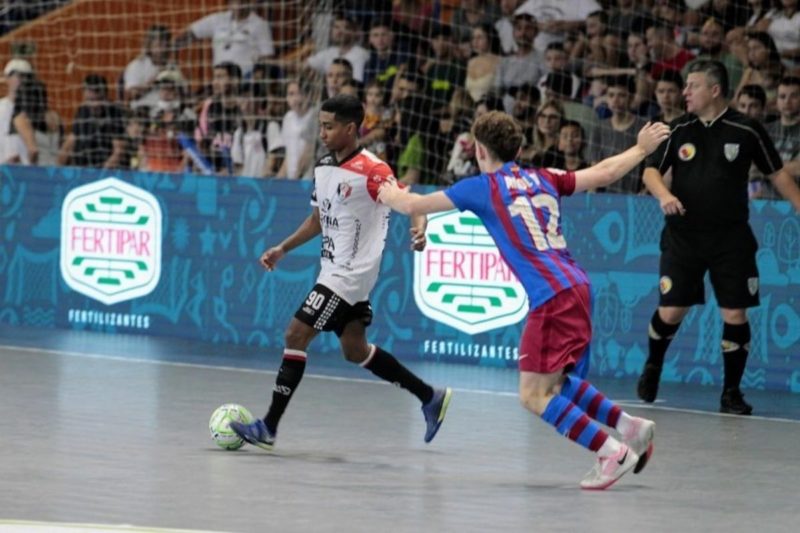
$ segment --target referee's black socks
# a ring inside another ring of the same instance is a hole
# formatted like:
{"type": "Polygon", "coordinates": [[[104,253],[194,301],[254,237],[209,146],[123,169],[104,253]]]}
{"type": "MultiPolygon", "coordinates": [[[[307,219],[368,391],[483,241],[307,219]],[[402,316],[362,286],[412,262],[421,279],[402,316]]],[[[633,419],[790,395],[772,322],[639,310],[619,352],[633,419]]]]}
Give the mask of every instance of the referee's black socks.
{"type": "Polygon", "coordinates": [[[745,368],[750,346],[751,334],[749,323],[745,322],[744,324],[736,324],[724,323],[723,333],[721,342],[724,364],[724,390],[739,387],[745,368]]]}
{"type": "Polygon", "coordinates": [[[649,344],[649,354],[647,364],[662,368],[666,352],[672,340],[680,327],[680,322],[676,324],[666,324],[660,317],[658,309],[657,308],[651,319],[648,330],[649,344]]]}
{"type": "Polygon", "coordinates": [[[376,345],[371,345],[371,350],[366,360],[361,363],[361,366],[369,370],[374,374],[384,380],[406,389],[417,397],[424,405],[430,402],[433,396],[433,389],[400,363],[396,358],[376,345]]]}

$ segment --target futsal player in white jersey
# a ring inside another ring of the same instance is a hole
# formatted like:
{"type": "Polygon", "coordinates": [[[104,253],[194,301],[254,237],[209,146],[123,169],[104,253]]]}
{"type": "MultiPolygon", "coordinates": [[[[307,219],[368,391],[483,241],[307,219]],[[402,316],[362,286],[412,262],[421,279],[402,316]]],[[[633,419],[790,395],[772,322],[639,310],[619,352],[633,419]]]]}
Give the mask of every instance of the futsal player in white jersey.
{"type": "MultiPolygon", "coordinates": [[[[356,97],[339,95],[324,102],[319,113],[320,138],[330,153],[318,162],[314,171],[314,186],[311,199],[312,213],[291,235],[262,254],[260,262],[270,272],[286,253],[321,234],[321,270],[315,285],[292,319],[285,333],[285,350],[273,391],[272,402],[265,417],[250,424],[231,423],[231,428],[248,443],[270,450],[274,444],[280,419],[303,376],[307,360],[306,348],[320,331],[332,331],[338,335],[345,359],[364,367],[380,378],[405,388],[420,400],[427,427],[424,440],[430,443],[443,421],[452,393],[451,388],[434,388],[420,379],[382,348],[367,341],[366,329],[373,319],[369,296],[378,276],[391,210],[377,201],[379,189],[384,182],[395,180],[391,167],[358,144],[358,131],[364,117],[363,105],[356,97]]],[[[426,218],[422,216],[412,220],[412,247],[419,252],[425,247],[426,218]]]]}

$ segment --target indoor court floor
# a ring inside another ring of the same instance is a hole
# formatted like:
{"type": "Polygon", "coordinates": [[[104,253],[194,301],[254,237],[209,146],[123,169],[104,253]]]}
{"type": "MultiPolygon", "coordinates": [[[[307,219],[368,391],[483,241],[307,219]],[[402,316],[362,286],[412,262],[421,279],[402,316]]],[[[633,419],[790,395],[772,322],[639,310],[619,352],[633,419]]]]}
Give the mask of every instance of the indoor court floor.
{"type": "Polygon", "coordinates": [[[133,531],[195,530],[237,532],[496,532],[502,531],[627,532],[798,532],[797,484],[800,477],[800,397],[745,391],[760,416],[741,418],[716,414],[718,391],[708,387],[664,386],[661,401],[646,407],[633,400],[634,381],[598,381],[598,385],[633,413],[656,420],[655,455],[641,475],[628,474],[607,492],[582,492],[577,484],[593,464],[594,456],[557,435],[553,429],[526,412],[515,397],[517,373],[512,370],[417,364],[411,367],[432,383],[452,385],[455,391],[445,422],[433,443],[423,444],[424,423],[417,401],[409,393],[373,379],[370,373],[331,358],[316,361],[311,351],[306,374],[282,422],[274,454],[247,446],[236,452],[221,451],[210,439],[207,425],[210,414],[220,403],[239,402],[260,417],[266,409],[280,356],[242,347],[218,346],[157,338],[78,332],[0,328],[0,401],[4,414],[0,464],[0,532],[133,531]]]}

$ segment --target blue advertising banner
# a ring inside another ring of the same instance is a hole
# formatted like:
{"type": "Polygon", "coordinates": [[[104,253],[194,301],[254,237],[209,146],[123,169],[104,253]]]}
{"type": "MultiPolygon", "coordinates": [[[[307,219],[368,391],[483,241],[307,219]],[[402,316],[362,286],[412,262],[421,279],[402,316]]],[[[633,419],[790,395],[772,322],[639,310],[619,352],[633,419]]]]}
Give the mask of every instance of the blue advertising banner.
{"type": "MultiPolygon", "coordinates": [[[[316,238],[285,257],[275,272],[265,272],[257,262],[261,253],[293,231],[309,213],[310,182],[184,175],[132,173],[69,168],[4,167],[0,175],[0,324],[147,334],[197,339],[215,343],[234,343],[276,351],[282,348],[284,328],[313,285],[318,271],[320,246],[316,238]]],[[[379,279],[371,296],[376,319],[370,330],[371,339],[402,358],[475,365],[516,367],[517,345],[527,307],[524,293],[474,215],[454,212],[430,217],[427,249],[418,255],[409,251],[408,220],[393,214],[379,279]]],[[[564,232],[572,254],[591,276],[595,298],[594,314],[593,374],[611,377],[637,376],[647,351],[647,324],[658,300],[658,238],[664,221],[654,200],[646,197],[593,194],[564,199],[564,232]]],[[[752,207],[752,226],[761,246],[759,253],[761,306],[749,311],[753,337],[744,387],[800,392],[800,221],[786,202],[754,202],[752,207]]],[[[722,324],[712,290],[706,289],[707,304],[691,310],[668,354],[663,378],[668,381],[712,384],[720,382],[722,324]]],[[[316,353],[337,353],[339,343],[334,335],[321,335],[311,348],[316,353]]]]}

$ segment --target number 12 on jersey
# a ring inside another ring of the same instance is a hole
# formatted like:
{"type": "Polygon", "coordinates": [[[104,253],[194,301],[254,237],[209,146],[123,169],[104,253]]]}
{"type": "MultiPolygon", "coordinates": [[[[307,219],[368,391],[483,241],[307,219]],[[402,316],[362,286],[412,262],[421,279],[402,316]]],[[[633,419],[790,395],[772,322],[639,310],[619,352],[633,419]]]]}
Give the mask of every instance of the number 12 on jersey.
{"type": "Polygon", "coordinates": [[[566,249],[566,239],[558,233],[560,212],[558,201],[552,195],[541,193],[533,196],[517,196],[508,207],[510,214],[521,218],[529,233],[536,247],[540,251],[566,249]],[[547,210],[549,216],[545,227],[544,218],[545,214],[540,211],[547,210]],[[538,217],[535,210],[540,210],[538,217]]]}

